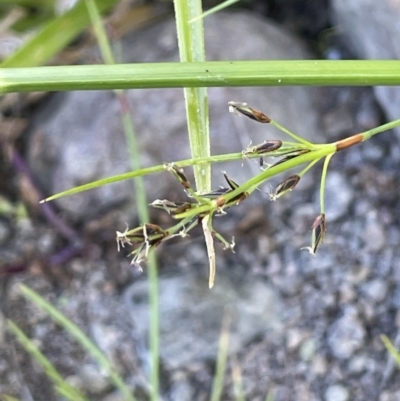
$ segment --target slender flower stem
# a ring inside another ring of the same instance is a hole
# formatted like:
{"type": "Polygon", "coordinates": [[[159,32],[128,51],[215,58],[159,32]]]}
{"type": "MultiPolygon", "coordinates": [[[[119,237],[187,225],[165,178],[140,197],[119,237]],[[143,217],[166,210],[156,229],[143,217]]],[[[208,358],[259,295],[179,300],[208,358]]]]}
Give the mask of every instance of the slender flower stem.
{"type": "Polygon", "coordinates": [[[311,169],[315,164],[321,160],[320,158],[318,159],[317,159],[313,161],[305,168],[300,172],[298,174],[299,177],[301,177],[305,175],[307,171],[311,169]]]}
{"type": "Polygon", "coordinates": [[[362,133],[363,138],[363,142],[364,141],[370,138],[375,135],[394,128],[398,126],[400,126],[400,119],[398,119],[382,125],[362,133]]]}
{"type": "Polygon", "coordinates": [[[325,210],[324,197],[327,172],[327,171],[330,160],[334,154],[334,153],[328,155],[325,159],[323,167],[321,180],[320,195],[320,206],[321,214],[325,214],[325,210]]]}
{"type": "Polygon", "coordinates": [[[274,126],[294,139],[300,143],[301,143],[308,147],[309,148],[314,146],[314,144],[295,134],[281,125],[275,121],[271,119],[270,124],[274,126]]]}
{"type": "MultiPolygon", "coordinates": [[[[251,179],[234,190],[220,197],[223,201],[222,204],[226,203],[237,196],[245,192],[251,193],[258,188],[260,184],[271,177],[307,162],[310,162],[336,152],[336,148],[334,144],[326,144],[323,148],[306,153],[298,156],[285,162],[272,167],[262,172],[251,179]]],[[[212,201],[210,205],[199,206],[199,207],[188,211],[175,216],[178,219],[193,216],[201,213],[205,213],[213,209],[218,209],[219,205],[217,200],[212,201]]]]}

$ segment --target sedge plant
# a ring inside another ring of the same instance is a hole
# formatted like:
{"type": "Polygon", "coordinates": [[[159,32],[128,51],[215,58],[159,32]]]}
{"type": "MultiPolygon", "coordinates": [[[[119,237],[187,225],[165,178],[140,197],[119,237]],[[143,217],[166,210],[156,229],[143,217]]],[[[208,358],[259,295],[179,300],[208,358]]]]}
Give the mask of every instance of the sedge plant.
{"type": "MultiPolygon", "coordinates": [[[[244,104],[234,102],[230,104],[231,110],[244,115],[258,122],[274,125],[290,136],[290,141],[267,140],[262,144],[251,146],[235,154],[210,156],[209,152],[208,133],[208,114],[205,87],[214,86],[309,85],[398,85],[400,81],[400,61],[394,61],[276,61],[235,61],[207,62],[204,58],[204,45],[202,35],[201,7],[198,0],[182,1],[176,0],[175,5],[181,60],[185,63],[167,63],[45,67],[28,68],[44,63],[88,24],[89,18],[78,19],[75,15],[77,8],[58,19],[68,20],[74,29],[70,29],[68,38],[60,28],[63,24],[58,22],[50,23],[35,42],[29,43],[3,64],[0,73],[0,93],[46,90],[103,89],[129,89],[137,87],[181,87],[185,89],[188,124],[191,140],[192,158],[145,169],[136,168],[132,172],[108,178],[74,188],[46,199],[50,200],[117,181],[138,177],[165,170],[173,174],[183,186],[186,193],[181,202],[172,202],[168,200],[155,200],[151,205],[165,210],[178,222],[165,229],[145,221],[134,229],[117,232],[118,246],[132,246],[132,262],[139,267],[153,256],[153,250],[162,242],[175,236],[186,236],[196,225],[201,224],[204,230],[209,256],[213,258],[213,239],[221,241],[227,249],[234,250],[234,239],[228,241],[213,228],[213,218],[217,215],[226,214],[229,208],[236,207],[271,177],[302,166],[303,169],[287,176],[270,194],[270,199],[274,201],[294,189],[298,182],[314,165],[323,160],[320,194],[320,208],[312,225],[311,245],[305,248],[315,255],[326,234],[326,220],[324,208],[324,190],[329,161],[335,153],[366,140],[379,133],[400,125],[400,119],[332,144],[314,144],[294,134],[264,114],[244,104]],[[245,158],[259,158],[261,172],[240,185],[225,173],[226,187],[212,190],[209,175],[209,164],[230,160],[239,160],[245,158]],[[194,166],[196,183],[195,189],[187,179],[183,167],[194,166]],[[201,113],[195,113],[197,103],[203,108],[201,113]],[[48,52],[37,52],[38,46],[48,52]]],[[[215,278],[215,259],[210,261],[209,287],[213,286],[215,278]]],[[[102,12],[112,6],[113,0],[95,1],[102,12]]],[[[157,397],[157,377],[152,382],[152,399],[157,397]]],[[[85,6],[82,0],[78,5],[80,15],[85,6]]]]}

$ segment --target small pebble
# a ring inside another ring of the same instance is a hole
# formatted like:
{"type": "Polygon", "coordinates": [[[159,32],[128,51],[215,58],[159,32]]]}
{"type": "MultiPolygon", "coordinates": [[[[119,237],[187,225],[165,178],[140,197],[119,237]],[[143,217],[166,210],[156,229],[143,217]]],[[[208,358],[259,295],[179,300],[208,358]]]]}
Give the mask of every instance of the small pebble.
{"type": "Polygon", "coordinates": [[[343,282],[340,286],[339,291],[339,299],[341,304],[348,304],[355,300],[357,295],[356,292],[351,284],[347,282],[343,282]]]}
{"type": "Polygon", "coordinates": [[[309,338],[304,342],[300,348],[299,353],[301,359],[306,362],[310,361],[313,357],[317,348],[317,345],[315,340],[311,338],[309,338]]]}
{"type": "Polygon", "coordinates": [[[365,282],[369,275],[370,275],[371,271],[370,267],[369,267],[365,265],[361,265],[359,266],[354,266],[350,268],[350,269],[346,275],[346,281],[347,281],[355,285],[361,284],[361,283],[365,282]]]}
{"type": "Polygon", "coordinates": [[[329,386],[325,393],[325,401],[348,401],[350,396],[348,389],[341,385],[337,384],[335,385],[329,386]]]}
{"type": "Polygon", "coordinates": [[[303,330],[296,328],[292,328],[287,330],[286,336],[287,342],[287,347],[288,351],[293,351],[297,349],[304,341],[307,337],[308,333],[303,330]]]}
{"type": "Polygon", "coordinates": [[[381,250],[385,247],[386,241],[386,237],[384,228],[382,224],[376,219],[372,219],[367,222],[364,232],[364,238],[366,249],[369,251],[377,252],[381,250]]]}
{"type": "Polygon", "coordinates": [[[373,280],[369,281],[362,286],[362,292],[366,295],[372,300],[377,303],[382,302],[388,295],[388,287],[387,283],[383,280],[378,278],[373,280]]]}
{"type": "Polygon", "coordinates": [[[328,341],[332,354],[339,359],[347,359],[357,350],[361,348],[364,344],[366,334],[365,329],[357,315],[356,310],[352,307],[347,307],[343,316],[333,323],[328,330],[328,341]]]}
{"type": "Polygon", "coordinates": [[[2,244],[8,239],[10,235],[10,231],[8,225],[4,222],[0,221],[0,244],[2,244]]]}
{"type": "Polygon", "coordinates": [[[326,375],[328,368],[328,364],[326,358],[322,355],[318,354],[313,357],[312,364],[312,370],[314,374],[319,375],[326,375]]]}
{"type": "Polygon", "coordinates": [[[80,375],[84,389],[93,394],[102,394],[111,387],[111,383],[108,377],[95,366],[87,364],[82,367],[80,371],[80,375]]]}
{"type": "Polygon", "coordinates": [[[354,197],[354,193],[353,188],[348,181],[343,175],[338,172],[334,171],[329,171],[327,177],[326,181],[325,198],[325,212],[327,217],[331,222],[335,221],[344,216],[348,213],[348,209],[354,197]]]}

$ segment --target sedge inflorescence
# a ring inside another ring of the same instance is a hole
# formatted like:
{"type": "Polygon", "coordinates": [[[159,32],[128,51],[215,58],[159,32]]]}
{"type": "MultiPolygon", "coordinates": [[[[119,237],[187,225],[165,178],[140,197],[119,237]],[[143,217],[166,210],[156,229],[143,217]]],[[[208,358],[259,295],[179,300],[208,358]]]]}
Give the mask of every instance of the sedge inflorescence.
{"type": "Polygon", "coordinates": [[[361,133],[333,144],[314,144],[291,132],[263,113],[250,107],[245,103],[229,102],[229,110],[234,113],[243,115],[257,122],[265,124],[271,124],[291,137],[295,141],[267,140],[260,144],[247,147],[242,152],[242,158],[259,158],[261,172],[241,185],[237,183],[224,172],[226,185],[207,193],[199,193],[194,190],[183,169],[176,163],[165,164],[164,168],[174,176],[181,184],[187,196],[185,200],[174,202],[167,199],[156,200],[149,205],[163,210],[179,222],[165,230],[157,225],[147,223],[133,229],[127,229],[123,232],[117,232],[117,239],[118,247],[127,245],[134,248],[130,254],[133,264],[141,269],[141,263],[147,260],[148,254],[165,241],[176,236],[184,237],[199,223],[203,226],[210,262],[210,275],[209,286],[213,287],[215,272],[215,257],[209,247],[210,240],[216,239],[224,245],[224,249],[234,250],[235,240],[228,241],[214,229],[212,224],[214,216],[225,214],[227,209],[237,206],[248,197],[262,184],[271,177],[285,172],[298,166],[307,164],[302,170],[285,178],[269,195],[270,200],[275,201],[295,188],[302,176],[321,159],[325,159],[322,171],[321,187],[320,212],[316,217],[311,227],[312,232],[311,245],[305,248],[314,256],[323,240],[326,232],[326,221],[324,209],[324,190],[328,164],[333,153],[363,141],[361,133]],[[264,163],[264,157],[279,158],[273,163],[264,163]]]}

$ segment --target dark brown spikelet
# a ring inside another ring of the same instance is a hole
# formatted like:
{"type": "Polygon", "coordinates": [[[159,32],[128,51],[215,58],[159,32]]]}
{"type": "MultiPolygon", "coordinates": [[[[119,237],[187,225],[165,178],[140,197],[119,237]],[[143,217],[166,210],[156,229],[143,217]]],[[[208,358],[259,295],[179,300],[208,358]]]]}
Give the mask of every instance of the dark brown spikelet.
{"type": "Polygon", "coordinates": [[[220,208],[225,207],[223,208],[227,208],[238,204],[249,196],[248,192],[243,192],[238,194],[228,201],[226,199],[224,196],[237,189],[240,186],[236,182],[229,178],[225,172],[223,173],[224,177],[228,184],[230,188],[227,189],[223,188],[225,191],[223,194],[216,199],[217,206],[220,208]]]}
{"type": "Polygon", "coordinates": [[[311,253],[309,254],[315,255],[319,246],[323,241],[326,231],[326,222],[325,215],[326,214],[322,213],[321,214],[317,216],[313,223],[312,228],[312,238],[311,245],[312,246],[308,247],[302,249],[306,249],[311,253]]]}
{"type": "MultiPolygon", "coordinates": [[[[242,201],[248,197],[250,195],[246,192],[241,192],[243,193],[240,193],[236,196],[230,200],[229,200],[228,204],[231,206],[233,205],[237,205],[242,201]]],[[[240,186],[236,182],[229,178],[225,172],[224,175],[225,179],[229,185],[231,189],[231,190],[228,191],[228,193],[238,188],[240,186]]]]}
{"type": "Polygon", "coordinates": [[[164,167],[166,169],[173,174],[182,185],[185,189],[190,189],[191,185],[189,181],[185,175],[183,169],[178,167],[175,164],[171,163],[169,164],[165,164],[164,167]]]}
{"type": "Polygon", "coordinates": [[[298,183],[300,180],[300,176],[298,175],[293,175],[291,176],[290,176],[277,186],[276,190],[270,196],[270,200],[275,200],[287,192],[290,191],[295,188],[295,187],[298,183]]]}
{"type": "Polygon", "coordinates": [[[225,172],[223,174],[225,179],[232,190],[234,190],[240,186],[236,183],[236,182],[229,178],[225,172]]]}
{"type": "Polygon", "coordinates": [[[308,149],[299,149],[301,150],[293,151],[292,151],[285,155],[282,155],[286,157],[284,157],[280,160],[271,166],[272,167],[276,166],[294,158],[306,153],[310,152],[310,150],[308,149]]]}
{"type": "Polygon", "coordinates": [[[238,112],[250,118],[251,119],[261,123],[270,123],[271,119],[263,113],[262,112],[247,106],[247,103],[235,102],[229,102],[228,104],[231,112],[234,111],[238,112]]]}
{"type": "Polygon", "coordinates": [[[262,155],[272,152],[279,149],[282,145],[282,141],[278,140],[268,140],[263,143],[258,145],[252,146],[243,151],[243,155],[255,154],[262,155]]]}
{"type": "Polygon", "coordinates": [[[258,154],[263,154],[271,152],[279,149],[282,145],[282,141],[278,140],[268,140],[270,141],[266,141],[262,144],[257,147],[256,152],[258,154]]]}

